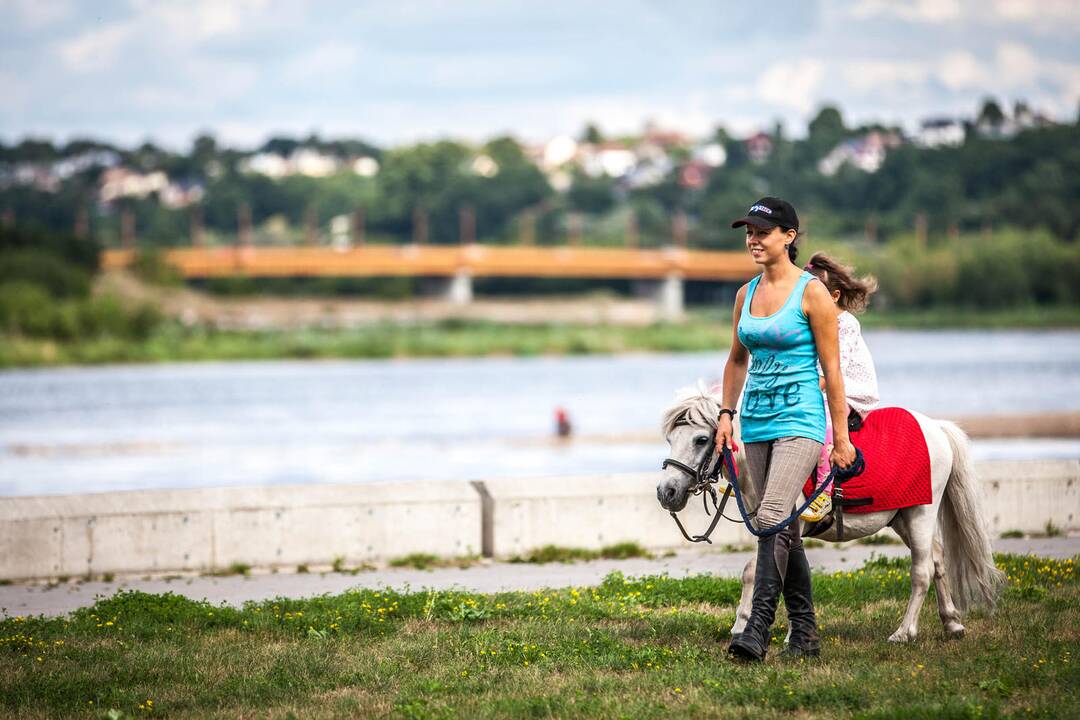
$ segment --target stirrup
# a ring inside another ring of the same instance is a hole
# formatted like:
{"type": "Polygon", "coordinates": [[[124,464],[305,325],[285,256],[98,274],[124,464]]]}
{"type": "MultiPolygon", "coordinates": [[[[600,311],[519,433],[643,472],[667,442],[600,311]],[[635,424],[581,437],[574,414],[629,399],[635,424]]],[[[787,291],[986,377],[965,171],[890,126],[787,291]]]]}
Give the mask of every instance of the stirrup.
{"type": "Polygon", "coordinates": [[[831,511],[831,507],[832,503],[828,493],[822,492],[800,516],[802,520],[809,522],[818,522],[825,518],[831,511]]]}

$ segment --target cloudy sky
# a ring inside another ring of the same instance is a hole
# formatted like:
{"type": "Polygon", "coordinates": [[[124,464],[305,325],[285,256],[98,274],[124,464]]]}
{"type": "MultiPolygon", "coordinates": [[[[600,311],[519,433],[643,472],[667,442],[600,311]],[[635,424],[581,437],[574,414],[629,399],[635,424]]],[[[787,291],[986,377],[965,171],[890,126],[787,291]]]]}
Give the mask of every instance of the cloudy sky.
{"type": "Polygon", "coordinates": [[[531,140],[578,131],[589,120],[612,132],[635,131],[647,120],[701,134],[721,123],[739,134],[783,120],[790,133],[799,134],[822,102],[838,103],[849,121],[877,120],[914,126],[928,115],[970,115],[987,94],[1009,104],[1020,98],[1056,118],[1074,120],[1080,101],[1080,0],[793,0],[755,3],[712,0],[387,0],[383,2],[275,0],[0,0],[0,138],[93,136],[129,144],[149,138],[180,149],[206,129],[228,143],[251,147],[274,133],[357,136],[388,145],[445,136],[478,139],[508,131],[531,140]]]}

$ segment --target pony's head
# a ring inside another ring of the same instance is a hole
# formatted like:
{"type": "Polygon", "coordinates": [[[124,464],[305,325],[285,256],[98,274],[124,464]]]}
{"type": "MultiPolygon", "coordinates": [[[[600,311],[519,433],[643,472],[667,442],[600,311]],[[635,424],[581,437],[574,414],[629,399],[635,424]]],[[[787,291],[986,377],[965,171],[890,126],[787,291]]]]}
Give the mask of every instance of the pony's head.
{"type": "MultiPolygon", "coordinates": [[[[676,402],[664,412],[662,430],[669,447],[668,458],[694,469],[714,456],[715,448],[715,434],[717,427],[717,418],[721,403],[719,395],[700,384],[696,387],[681,390],[676,393],[676,402]]],[[[675,466],[669,466],[663,469],[657,487],[657,498],[663,508],[676,513],[687,504],[689,490],[695,479],[675,466]]]]}

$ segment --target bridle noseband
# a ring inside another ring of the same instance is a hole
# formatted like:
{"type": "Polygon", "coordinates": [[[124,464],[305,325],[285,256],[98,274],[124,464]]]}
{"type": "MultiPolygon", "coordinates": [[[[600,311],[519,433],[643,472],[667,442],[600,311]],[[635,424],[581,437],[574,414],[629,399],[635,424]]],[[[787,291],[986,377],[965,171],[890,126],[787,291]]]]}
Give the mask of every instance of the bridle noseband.
{"type": "MultiPolygon", "coordinates": [[[[692,479],[692,483],[688,490],[691,495],[703,495],[703,504],[706,514],[710,515],[707,501],[711,497],[715,513],[713,520],[706,532],[700,535],[690,536],[674,511],[669,511],[683,535],[689,542],[712,542],[709,538],[723,514],[724,509],[732,491],[732,483],[737,482],[732,469],[728,471],[732,476],[722,498],[718,500],[717,492],[713,486],[718,483],[724,464],[723,454],[715,452],[716,430],[712,431],[709,442],[712,452],[706,452],[696,469],[674,458],[666,458],[662,464],[662,470],[670,466],[677,468],[692,479]],[[716,460],[710,469],[709,462],[715,456],[716,460]]],[[[684,418],[679,418],[672,427],[693,425],[684,418]]],[[[734,523],[739,521],[726,518],[734,523]]]]}

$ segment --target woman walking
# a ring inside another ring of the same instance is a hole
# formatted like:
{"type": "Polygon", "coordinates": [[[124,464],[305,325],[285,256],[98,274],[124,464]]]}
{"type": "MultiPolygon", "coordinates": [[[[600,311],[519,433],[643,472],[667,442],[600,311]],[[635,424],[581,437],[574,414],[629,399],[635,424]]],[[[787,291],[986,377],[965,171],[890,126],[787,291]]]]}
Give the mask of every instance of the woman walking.
{"type": "MultiPolygon", "coordinates": [[[[825,440],[826,410],[818,382],[817,363],[820,359],[834,435],[831,463],[848,468],[856,456],[847,433],[847,406],[839,363],[838,329],[835,306],[826,287],[796,264],[799,221],[792,204],[774,197],[760,199],[732,227],[746,226],[746,247],[763,272],[738,291],[733,314],[734,337],[723,377],[723,407],[720,411],[717,436],[718,449],[731,448],[734,407],[742,392],[741,433],[750,474],[761,499],[755,522],[760,531],[776,525],[795,512],[804,482],[816,466],[825,440]]],[[[821,651],[812,598],[810,573],[797,520],[779,533],[759,538],[751,615],[743,632],[733,639],[728,651],[736,660],[759,661],[765,658],[779,596],[784,595],[791,631],[786,656],[816,656],[821,651]]]]}

